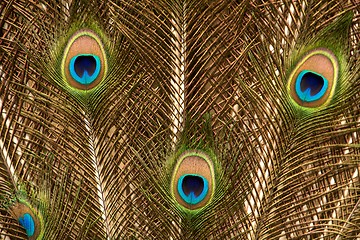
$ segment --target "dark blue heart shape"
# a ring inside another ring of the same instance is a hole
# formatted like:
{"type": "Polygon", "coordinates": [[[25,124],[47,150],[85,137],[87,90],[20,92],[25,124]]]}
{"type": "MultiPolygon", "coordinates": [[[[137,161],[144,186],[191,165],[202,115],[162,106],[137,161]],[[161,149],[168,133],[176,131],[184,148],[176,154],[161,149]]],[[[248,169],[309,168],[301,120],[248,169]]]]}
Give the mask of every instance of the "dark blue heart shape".
{"type": "Polygon", "coordinates": [[[298,97],[303,101],[308,102],[312,102],[318,100],[324,96],[328,87],[328,81],[325,77],[320,74],[308,70],[304,70],[299,73],[299,74],[296,80],[295,87],[296,92],[298,97]]]}
{"type": "Polygon", "coordinates": [[[183,174],[179,179],[177,189],[178,187],[178,192],[182,199],[187,203],[193,205],[197,204],[203,200],[206,196],[208,192],[209,186],[208,187],[208,182],[203,176],[196,174],[183,174]]]}
{"type": "Polygon", "coordinates": [[[34,235],[35,231],[35,223],[32,217],[29,213],[25,213],[22,217],[19,217],[18,221],[21,226],[25,228],[27,236],[30,237],[34,235]]]}
{"type": "Polygon", "coordinates": [[[69,70],[71,75],[73,79],[82,84],[89,84],[93,82],[99,76],[101,69],[101,64],[100,59],[98,56],[91,54],[81,54],[74,56],[70,61],[69,70]]]}

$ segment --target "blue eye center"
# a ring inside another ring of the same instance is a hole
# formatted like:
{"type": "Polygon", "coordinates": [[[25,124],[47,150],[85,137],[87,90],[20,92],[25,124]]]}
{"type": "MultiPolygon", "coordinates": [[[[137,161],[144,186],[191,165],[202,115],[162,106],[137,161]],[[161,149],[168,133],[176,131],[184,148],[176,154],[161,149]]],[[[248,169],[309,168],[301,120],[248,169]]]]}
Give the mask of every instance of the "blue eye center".
{"type": "Polygon", "coordinates": [[[320,92],[324,85],[324,81],[323,77],[320,76],[311,72],[306,72],[303,76],[301,80],[300,87],[303,92],[308,89],[310,89],[310,95],[313,96],[320,92]]]}
{"type": "Polygon", "coordinates": [[[76,74],[81,77],[83,77],[84,73],[87,72],[89,76],[92,76],[96,68],[96,61],[94,57],[95,56],[78,56],[75,60],[74,65],[76,74]]]}
{"type": "Polygon", "coordinates": [[[185,194],[188,195],[192,192],[193,192],[195,197],[199,196],[202,192],[204,188],[204,182],[202,178],[198,176],[191,175],[187,175],[183,178],[182,187],[182,188],[185,194]]]}
{"type": "Polygon", "coordinates": [[[182,199],[187,203],[193,205],[197,204],[205,198],[207,194],[209,189],[208,182],[205,178],[199,175],[195,174],[185,174],[180,177],[177,186],[178,192],[182,199]]]}
{"type": "Polygon", "coordinates": [[[303,101],[308,102],[312,102],[318,100],[322,97],[323,97],[328,87],[328,80],[320,74],[318,74],[314,72],[306,70],[302,70],[299,74],[296,80],[295,87],[296,92],[299,98],[303,101]]]}
{"type": "Polygon", "coordinates": [[[89,84],[93,82],[99,75],[101,68],[100,58],[98,56],[91,54],[80,54],[71,58],[69,67],[70,73],[72,78],[81,84],[89,84]]]}
{"type": "Polygon", "coordinates": [[[34,235],[35,231],[35,223],[32,217],[29,213],[25,213],[23,216],[18,219],[20,225],[25,228],[27,236],[30,237],[34,235]]]}

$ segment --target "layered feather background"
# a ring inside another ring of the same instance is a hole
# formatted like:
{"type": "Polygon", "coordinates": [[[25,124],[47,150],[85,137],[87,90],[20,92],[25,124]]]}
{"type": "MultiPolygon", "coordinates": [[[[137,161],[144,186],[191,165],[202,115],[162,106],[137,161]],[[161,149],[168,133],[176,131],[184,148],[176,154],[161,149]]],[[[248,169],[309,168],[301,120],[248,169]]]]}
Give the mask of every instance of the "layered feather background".
{"type": "Polygon", "coordinates": [[[202,0],[166,1],[121,1],[3,0],[0,4],[0,239],[282,239],[360,239],[360,59],[360,4],[358,0],[336,1],[208,1],[202,0]],[[288,89],[291,73],[299,60],[313,48],[333,48],[339,63],[339,76],[332,94],[327,102],[314,108],[302,107],[294,102],[288,89]],[[62,61],[70,38],[80,29],[91,29],[101,39],[106,57],[106,70],[103,79],[94,88],[83,90],[70,86],[62,71],[62,61]],[[195,209],[189,209],[180,204],[172,192],[176,167],[184,153],[204,152],[213,166],[212,193],[205,205],[195,209]],[[34,229],[24,224],[26,211],[30,214],[34,224],[34,229]]]}

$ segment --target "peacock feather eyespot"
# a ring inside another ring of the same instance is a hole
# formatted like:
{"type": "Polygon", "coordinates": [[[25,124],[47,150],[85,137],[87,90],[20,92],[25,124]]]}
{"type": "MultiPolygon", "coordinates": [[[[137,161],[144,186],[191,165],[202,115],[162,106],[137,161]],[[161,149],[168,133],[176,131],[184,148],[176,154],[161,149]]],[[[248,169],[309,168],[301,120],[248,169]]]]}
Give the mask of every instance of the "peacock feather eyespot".
{"type": "Polygon", "coordinates": [[[74,88],[82,90],[89,90],[99,85],[106,75],[107,67],[107,60],[103,44],[100,37],[92,30],[84,29],[74,33],[68,42],[65,48],[62,64],[62,69],[63,75],[69,85],[74,88]]]}
{"type": "Polygon", "coordinates": [[[172,175],[171,188],[172,195],[179,204],[186,209],[191,210],[196,210],[206,206],[210,202],[214,192],[215,186],[214,169],[212,161],[206,153],[196,150],[189,150],[180,155],[178,159],[172,175]]]}
{"type": "Polygon", "coordinates": [[[293,69],[290,75],[288,83],[288,90],[291,97],[297,105],[309,108],[315,108],[325,106],[330,102],[334,94],[338,79],[339,65],[336,56],[329,49],[319,48],[306,53],[293,69]]]}
{"type": "Polygon", "coordinates": [[[44,232],[43,225],[43,219],[41,214],[26,201],[24,200],[20,200],[15,203],[9,208],[10,213],[18,222],[24,229],[28,238],[28,239],[33,240],[42,238],[44,232]]]}

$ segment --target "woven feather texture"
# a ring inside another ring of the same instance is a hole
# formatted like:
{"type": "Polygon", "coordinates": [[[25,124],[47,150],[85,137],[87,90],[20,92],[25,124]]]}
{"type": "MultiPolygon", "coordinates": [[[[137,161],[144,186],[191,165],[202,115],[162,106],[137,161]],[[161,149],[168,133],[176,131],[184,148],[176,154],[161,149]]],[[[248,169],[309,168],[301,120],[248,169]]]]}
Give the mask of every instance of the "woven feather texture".
{"type": "Polygon", "coordinates": [[[0,239],[245,239],[360,239],[360,12],[360,0],[299,1],[171,0],[115,0],[111,1],[89,0],[1,0],[0,8],[0,239]]]}

